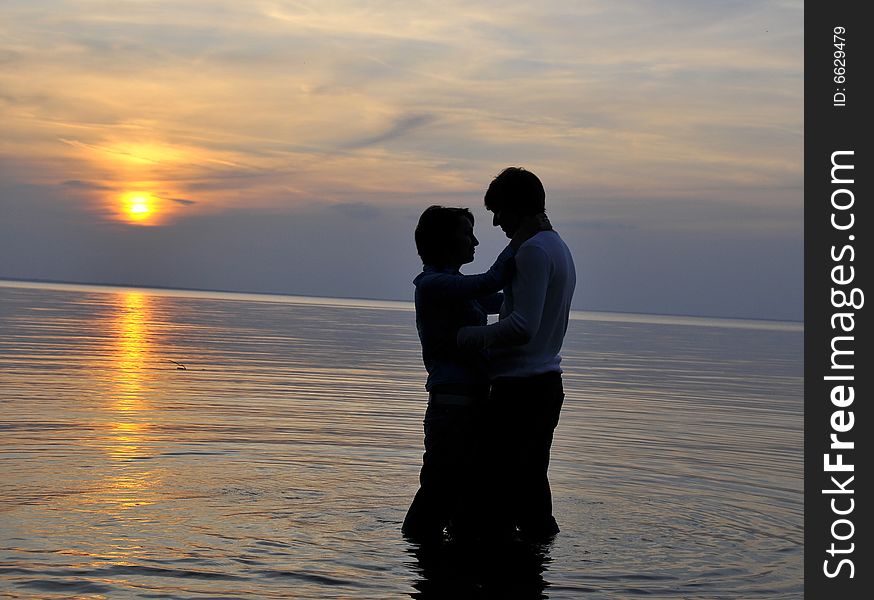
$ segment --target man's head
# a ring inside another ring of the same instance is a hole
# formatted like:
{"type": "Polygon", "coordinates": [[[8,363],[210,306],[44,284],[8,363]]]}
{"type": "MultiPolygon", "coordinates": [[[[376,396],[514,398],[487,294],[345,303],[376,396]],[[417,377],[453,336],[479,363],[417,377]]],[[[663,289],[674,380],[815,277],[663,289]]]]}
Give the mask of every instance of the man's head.
{"type": "Polygon", "coordinates": [[[545,192],[542,184],[537,176],[521,167],[510,167],[505,169],[491,182],[484,198],[486,208],[494,214],[493,225],[499,226],[509,238],[518,230],[523,218],[545,212],[545,192]]]}
{"type": "Polygon", "coordinates": [[[415,231],[415,240],[418,253],[424,264],[441,267],[457,267],[473,261],[475,248],[479,243],[473,232],[474,216],[467,208],[460,208],[435,206],[428,207],[421,215],[415,231]]]}

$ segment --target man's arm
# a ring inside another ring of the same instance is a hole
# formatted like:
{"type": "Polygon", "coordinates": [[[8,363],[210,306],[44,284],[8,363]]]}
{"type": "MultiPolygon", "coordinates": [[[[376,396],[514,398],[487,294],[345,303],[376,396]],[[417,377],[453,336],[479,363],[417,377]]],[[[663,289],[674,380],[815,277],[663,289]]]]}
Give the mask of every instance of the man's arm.
{"type": "Polygon", "coordinates": [[[528,245],[520,249],[516,256],[516,273],[512,283],[514,305],[511,313],[492,325],[462,327],[457,334],[457,342],[460,347],[470,349],[479,349],[497,346],[509,346],[526,344],[535,336],[540,326],[549,278],[549,263],[546,253],[539,247],[528,245]]]}
{"type": "Polygon", "coordinates": [[[443,300],[461,300],[478,298],[492,294],[500,290],[509,282],[514,270],[513,265],[514,250],[509,244],[500,254],[487,272],[475,275],[465,275],[442,273],[434,273],[423,279],[419,287],[419,292],[428,296],[436,296],[443,300]]]}

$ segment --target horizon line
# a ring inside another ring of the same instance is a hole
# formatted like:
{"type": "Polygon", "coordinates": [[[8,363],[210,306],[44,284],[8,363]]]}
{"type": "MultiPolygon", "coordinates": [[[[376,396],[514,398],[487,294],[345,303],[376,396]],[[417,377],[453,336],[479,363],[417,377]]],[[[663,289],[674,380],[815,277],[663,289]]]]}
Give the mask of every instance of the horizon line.
{"type": "MultiPolygon", "coordinates": [[[[404,300],[347,296],[338,297],[283,293],[197,288],[184,288],[168,286],[148,286],[136,284],[121,284],[9,277],[0,276],[0,287],[45,288],[49,286],[59,286],[73,288],[105,288],[124,290],[167,292],[175,292],[182,296],[193,297],[197,294],[224,295],[229,300],[234,300],[233,296],[255,301],[269,301],[280,302],[294,300],[300,303],[324,304],[328,301],[338,306],[354,307],[359,306],[367,306],[371,308],[392,308],[402,310],[414,310],[413,300],[404,300]],[[366,301],[369,305],[355,304],[366,301]],[[24,285],[6,285],[10,283],[24,285]]],[[[674,313],[643,313],[617,310],[613,311],[593,309],[571,309],[571,320],[586,320],[609,321],[624,320],[670,324],[703,325],[705,320],[709,325],[725,321],[730,327],[760,328],[803,331],[804,321],[755,317],[733,317],[713,315],[697,315],[674,313]]],[[[98,289],[93,291],[103,292],[103,289],[98,289]]]]}

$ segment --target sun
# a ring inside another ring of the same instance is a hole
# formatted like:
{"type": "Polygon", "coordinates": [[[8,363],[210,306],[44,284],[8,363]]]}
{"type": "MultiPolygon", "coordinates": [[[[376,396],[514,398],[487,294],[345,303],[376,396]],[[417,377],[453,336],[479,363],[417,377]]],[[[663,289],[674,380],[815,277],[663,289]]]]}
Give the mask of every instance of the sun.
{"type": "Polygon", "coordinates": [[[155,197],[151,194],[143,192],[130,192],[122,195],[122,210],[127,218],[132,222],[144,224],[149,221],[155,212],[155,197]]]}

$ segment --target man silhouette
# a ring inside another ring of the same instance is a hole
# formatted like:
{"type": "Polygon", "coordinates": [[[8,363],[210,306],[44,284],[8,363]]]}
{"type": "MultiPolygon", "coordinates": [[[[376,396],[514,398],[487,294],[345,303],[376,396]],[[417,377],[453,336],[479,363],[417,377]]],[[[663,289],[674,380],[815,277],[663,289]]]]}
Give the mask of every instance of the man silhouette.
{"type": "MultiPolygon", "coordinates": [[[[500,528],[516,526],[524,537],[535,539],[549,538],[558,532],[559,528],[552,514],[552,497],[547,474],[551,444],[564,397],[561,378],[560,351],[567,328],[570,306],[576,279],[572,254],[556,231],[550,229],[535,234],[520,245],[515,255],[516,269],[510,285],[506,288],[498,322],[490,325],[461,327],[457,335],[457,343],[462,350],[488,349],[491,389],[480,428],[485,439],[481,470],[490,494],[487,500],[494,526],[500,528]]],[[[521,229],[531,225],[545,209],[545,193],[542,183],[533,173],[518,167],[510,167],[501,172],[491,183],[485,195],[485,207],[494,214],[493,226],[498,226],[511,238],[521,229]]]]}

